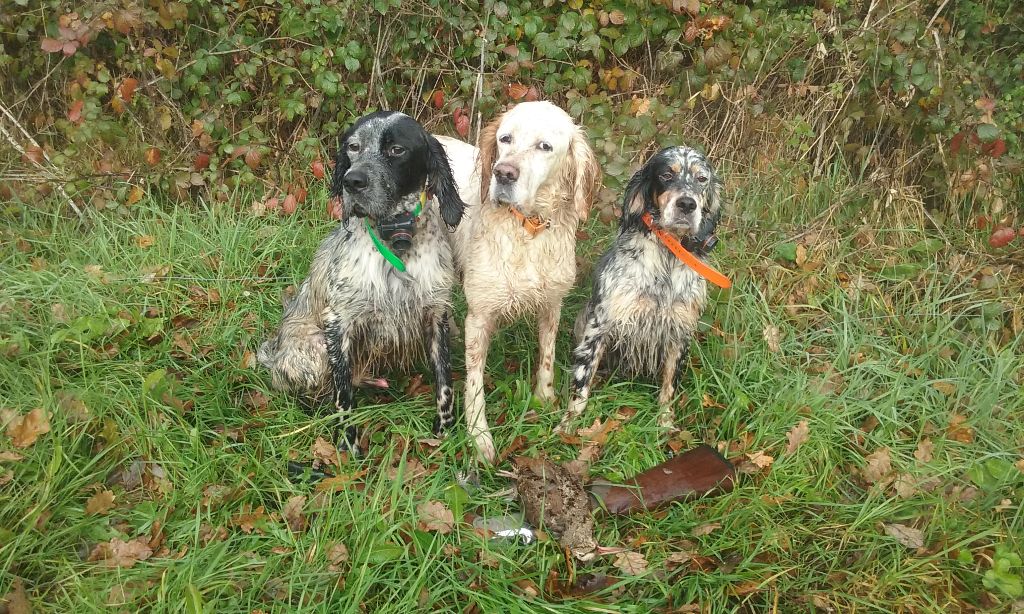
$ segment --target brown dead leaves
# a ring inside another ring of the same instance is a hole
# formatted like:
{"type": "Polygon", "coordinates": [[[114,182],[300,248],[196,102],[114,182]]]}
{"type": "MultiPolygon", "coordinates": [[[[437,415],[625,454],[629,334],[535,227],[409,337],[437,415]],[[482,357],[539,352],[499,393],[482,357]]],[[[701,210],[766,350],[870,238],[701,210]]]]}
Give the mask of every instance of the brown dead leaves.
{"type": "Polygon", "coordinates": [[[454,514],[444,503],[437,501],[428,501],[418,505],[416,509],[419,520],[418,525],[421,530],[430,531],[434,531],[443,534],[448,534],[453,530],[455,522],[454,514]]]}
{"type": "Polygon", "coordinates": [[[104,514],[113,509],[115,497],[113,492],[109,490],[104,490],[88,498],[85,510],[87,515],[95,515],[104,514]]]}
{"type": "Polygon", "coordinates": [[[258,527],[269,519],[265,513],[264,506],[260,506],[253,510],[249,504],[244,504],[238,513],[231,518],[232,525],[241,529],[244,533],[249,534],[256,530],[261,533],[258,527]]]}
{"type": "Polygon", "coordinates": [[[641,553],[630,551],[617,554],[615,559],[613,565],[629,576],[637,576],[642,574],[648,569],[648,561],[641,553]]]}
{"type": "Polygon", "coordinates": [[[24,415],[15,417],[6,425],[6,434],[11,440],[13,445],[18,448],[26,448],[34,444],[41,435],[50,432],[50,426],[47,414],[42,408],[36,408],[24,415]]]}
{"type": "Polygon", "coordinates": [[[282,510],[282,515],[291,531],[297,533],[304,531],[307,526],[307,520],[304,514],[304,508],[307,498],[303,495],[297,495],[289,498],[286,502],[282,510]]]}
{"type": "Polygon", "coordinates": [[[27,594],[25,590],[21,579],[16,577],[12,583],[11,592],[0,599],[0,611],[5,611],[10,614],[28,614],[32,612],[32,607],[27,594]]]}
{"type": "Polygon", "coordinates": [[[127,542],[116,538],[108,542],[97,544],[90,554],[88,561],[92,562],[101,561],[106,567],[131,568],[139,561],[144,561],[154,555],[147,538],[141,537],[127,542]]]}
{"type": "Polygon", "coordinates": [[[773,456],[767,454],[765,450],[745,453],[746,459],[741,462],[737,468],[738,472],[743,474],[750,475],[766,472],[770,469],[775,460],[773,456]]]}
{"type": "Polygon", "coordinates": [[[878,484],[882,486],[886,485],[891,480],[890,475],[892,471],[890,452],[888,448],[881,448],[865,457],[866,465],[862,468],[861,473],[862,477],[870,484],[878,484]]]}
{"type": "Polygon", "coordinates": [[[568,443],[577,443],[581,444],[580,452],[575,460],[565,464],[566,469],[579,476],[585,477],[589,470],[590,465],[600,457],[601,450],[611,434],[621,426],[621,421],[612,419],[602,422],[598,417],[590,427],[578,430],[578,436],[562,436],[562,440],[568,443]]]}
{"type": "Polygon", "coordinates": [[[792,455],[802,444],[806,442],[810,434],[809,425],[807,420],[801,420],[798,424],[791,429],[787,434],[788,446],[787,444],[786,455],[792,455]]]}
{"type": "Polygon", "coordinates": [[[349,560],[349,552],[347,548],[344,544],[339,542],[331,546],[327,553],[328,565],[328,571],[335,573],[343,571],[343,564],[349,560]]]}
{"type": "Polygon", "coordinates": [[[901,544],[910,549],[915,550],[924,547],[924,538],[921,530],[901,524],[892,523],[894,524],[883,524],[885,534],[893,538],[901,544]]]}
{"type": "Polygon", "coordinates": [[[341,464],[338,450],[333,444],[322,437],[318,437],[311,448],[311,454],[313,457],[313,468],[316,469],[327,466],[332,466],[340,467],[341,464]]]}

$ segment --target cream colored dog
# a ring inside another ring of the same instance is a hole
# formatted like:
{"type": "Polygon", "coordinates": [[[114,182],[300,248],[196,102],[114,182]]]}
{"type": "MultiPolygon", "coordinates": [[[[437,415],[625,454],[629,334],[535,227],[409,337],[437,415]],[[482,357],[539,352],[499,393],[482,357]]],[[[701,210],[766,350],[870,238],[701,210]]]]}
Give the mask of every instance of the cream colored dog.
{"type": "Polygon", "coordinates": [[[523,316],[537,317],[539,332],[539,354],[534,395],[545,402],[554,400],[553,374],[555,346],[562,300],[574,283],[576,274],[575,251],[577,226],[586,219],[602,174],[584,132],[565,111],[548,102],[526,102],[502,114],[480,132],[479,149],[456,139],[438,136],[448,153],[461,196],[468,204],[465,217],[454,234],[455,254],[468,306],[464,330],[466,357],[465,408],[468,429],[481,457],[492,463],[497,455],[486,417],[483,377],[490,341],[498,326],[523,316]]]}

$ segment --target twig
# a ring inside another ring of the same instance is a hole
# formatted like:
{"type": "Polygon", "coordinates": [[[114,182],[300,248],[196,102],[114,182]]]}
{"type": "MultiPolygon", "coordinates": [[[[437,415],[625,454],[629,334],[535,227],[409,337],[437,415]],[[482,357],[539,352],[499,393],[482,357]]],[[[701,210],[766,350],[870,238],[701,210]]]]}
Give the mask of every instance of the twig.
{"type": "Polygon", "coordinates": [[[473,143],[478,142],[480,129],[482,124],[482,113],[475,110],[478,98],[482,95],[486,48],[487,44],[487,30],[490,12],[494,3],[485,3],[485,10],[483,18],[481,35],[479,39],[481,43],[480,63],[469,115],[471,120],[476,114],[475,130],[473,130],[473,143]]]}
{"type": "MultiPolygon", "coordinates": [[[[2,104],[0,104],[0,110],[15,127],[17,127],[32,146],[39,149],[46,161],[52,165],[54,164],[46,152],[18,121],[8,109],[2,104]]],[[[3,122],[0,122],[0,129],[6,139],[18,152],[31,161],[43,171],[47,171],[46,167],[42,164],[26,154],[25,150],[9,131],[4,127],[3,122]]],[[[53,186],[62,199],[64,199],[79,218],[80,220],[85,221],[81,210],[67,193],[61,183],[50,179],[53,186]]]]}
{"type": "Polygon", "coordinates": [[[942,4],[939,6],[927,24],[925,28],[926,33],[932,26],[935,21],[948,4],[949,0],[943,0],[942,4]]]}

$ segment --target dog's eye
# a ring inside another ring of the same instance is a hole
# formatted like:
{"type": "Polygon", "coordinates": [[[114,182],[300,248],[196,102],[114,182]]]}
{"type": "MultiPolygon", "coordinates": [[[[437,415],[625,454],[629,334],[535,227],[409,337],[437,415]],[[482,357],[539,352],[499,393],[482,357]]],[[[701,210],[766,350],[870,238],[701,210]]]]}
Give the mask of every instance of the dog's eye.
{"type": "Polygon", "coordinates": [[[347,144],[347,150],[354,153],[359,151],[360,147],[359,143],[355,142],[351,142],[347,144]]]}
{"type": "Polygon", "coordinates": [[[707,183],[709,177],[705,176],[699,176],[695,179],[700,183],[703,184],[707,183]]]}
{"type": "Polygon", "coordinates": [[[393,157],[401,156],[406,150],[403,146],[393,145],[388,151],[389,155],[393,157]]]}
{"type": "Polygon", "coordinates": [[[672,172],[665,172],[660,175],[660,179],[664,181],[671,181],[674,177],[676,175],[672,172]]]}
{"type": "Polygon", "coordinates": [[[538,148],[543,151],[547,152],[552,150],[553,148],[551,144],[545,141],[543,141],[538,144],[538,148]]]}
{"type": "Polygon", "coordinates": [[[499,142],[505,144],[509,144],[512,142],[512,138],[510,134],[506,134],[499,137],[499,142]]]}

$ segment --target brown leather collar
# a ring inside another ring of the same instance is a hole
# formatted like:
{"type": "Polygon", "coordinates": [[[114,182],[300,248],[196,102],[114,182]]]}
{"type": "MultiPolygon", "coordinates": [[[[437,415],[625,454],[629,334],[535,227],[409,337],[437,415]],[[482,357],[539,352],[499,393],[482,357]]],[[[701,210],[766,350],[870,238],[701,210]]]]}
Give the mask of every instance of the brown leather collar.
{"type": "Polygon", "coordinates": [[[550,221],[544,220],[538,216],[534,216],[528,217],[514,208],[510,206],[509,210],[512,214],[520,223],[523,228],[529,233],[531,237],[535,236],[550,226],[550,221]]]}

